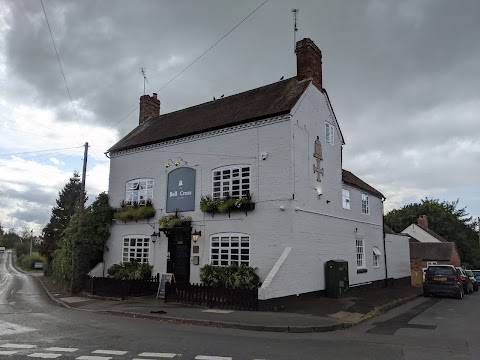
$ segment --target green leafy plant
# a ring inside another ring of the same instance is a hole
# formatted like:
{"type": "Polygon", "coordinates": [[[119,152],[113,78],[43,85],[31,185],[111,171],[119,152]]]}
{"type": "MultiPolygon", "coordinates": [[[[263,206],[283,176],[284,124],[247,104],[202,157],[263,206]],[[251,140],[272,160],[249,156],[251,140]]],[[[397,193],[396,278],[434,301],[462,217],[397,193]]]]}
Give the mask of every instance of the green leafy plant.
{"type": "Polygon", "coordinates": [[[221,202],[218,206],[218,211],[221,213],[226,213],[232,209],[235,208],[237,200],[236,198],[233,198],[229,196],[227,196],[223,198],[221,202]]]}
{"type": "Polygon", "coordinates": [[[218,207],[221,202],[220,199],[214,199],[209,195],[205,195],[207,196],[202,196],[200,202],[200,208],[202,212],[207,213],[214,215],[218,211],[218,207]]]}
{"type": "Polygon", "coordinates": [[[241,210],[245,212],[245,214],[248,210],[252,210],[255,208],[255,204],[252,200],[252,196],[250,192],[246,192],[241,198],[234,198],[228,195],[220,199],[213,199],[210,195],[202,196],[200,202],[200,207],[201,211],[205,213],[209,213],[213,215],[218,212],[221,213],[227,213],[230,215],[231,210],[241,210]]]}
{"type": "Polygon", "coordinates": [[[188,216],[188,217],[183,216],[179,211],[175,211],[175,213],[173,214],[165,215],[159,220],[160,228],[169,229],[176,227],[188,226],[191,222],[192,218],[188,216]]]}
{"type": "Polygon", "coordinates": [[[152,276],[152,272],[153,266],[146,263],[140,263],[137,261],[130,262],[126,262],[121,264],[115,264],[110,267],[107,271],[108,275],[113,278],[117,279],[126,280],[138,280],[150,278],[152,276]]]}
{"type": "Polygon", "coordinates": [[[156,212],[151,201],[147,201],[145,206],[139,206],[137,202],[133,202],[131,206],[127,206],[124,201],[120,204],[120,208],[116,209],[115,213],[114,218],[125,222],[132,221],[137,221],[143,219],[150,219],[154,217],[156,212]]]}
{"type": "Polygon", "coordinates": [[[45,262],[44,258],[39,255],[39,254],[34,252],[30,255],[26,254],[19,257],[18,256],[17,262],[23,270],[30,270],[34,269],[34,266],[35,262],[45,262]]]}
{"type": "Polygon", "coordinates": [[[203,283],[208,286],[212,286],[228,288],[232,289],[237,288],[244,288],[255,289],[261,286],[260,278],[256,273],[256,269],[249,266],[232,264],[228,266],[221,266],[205,265],[200,270],[200,278],[203,283]]]}

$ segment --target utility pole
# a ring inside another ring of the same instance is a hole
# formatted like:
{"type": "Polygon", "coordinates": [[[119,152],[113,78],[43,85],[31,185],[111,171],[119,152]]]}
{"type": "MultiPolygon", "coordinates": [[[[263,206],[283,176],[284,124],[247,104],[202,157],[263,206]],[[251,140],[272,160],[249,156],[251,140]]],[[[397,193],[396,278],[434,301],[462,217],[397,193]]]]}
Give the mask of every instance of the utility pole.
{"type": "MultiPolygon", "coordinates": [[[[84,209],[85,193],[85,183],[87,166],[88,152],[88,141],[84,145],[84,152],[83,165],[81,185],[80,194],[80,201],[78,213],[78,240],[81,241],[81,228],[84,209]]],[[[72,251],[72,263],[71,286],[71,290],[72,294],[75,290],[75,283],[78,279],[78,275],[76,267],[77,267],[77,263],[76,259],[78,255],[76,249],[76,245],[74,241],[72,251]]]]}
{"type": "Polygon", "coordinates": [[[30,252],[30,256],[32,255],[32,251],[33,237],[33,228],[31,231],[31,237],[30,252]]]}

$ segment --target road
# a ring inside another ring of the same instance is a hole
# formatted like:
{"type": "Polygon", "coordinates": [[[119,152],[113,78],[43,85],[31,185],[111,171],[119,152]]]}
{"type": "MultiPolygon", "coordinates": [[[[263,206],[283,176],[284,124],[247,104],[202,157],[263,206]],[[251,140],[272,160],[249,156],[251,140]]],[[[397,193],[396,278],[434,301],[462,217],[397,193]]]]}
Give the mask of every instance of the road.
{"type": "Polygon", "coordinates": [[[49,358],[91,360],[128,359],[188,359],[209,360],[266,359],[270,360],[323,359],[480,359],[480,326],[479,317],[474,310],[480,307],[480,294],[466,296],[464,300],[446,299],[418,299],[349,330],[326,333],[292,334],[258,332],[184,325],[115,316],[62,308],[51,302],[35,278],[16,270],[12,265],[11,253],[0,258],[0,355],[15,359],[49,358]]]}

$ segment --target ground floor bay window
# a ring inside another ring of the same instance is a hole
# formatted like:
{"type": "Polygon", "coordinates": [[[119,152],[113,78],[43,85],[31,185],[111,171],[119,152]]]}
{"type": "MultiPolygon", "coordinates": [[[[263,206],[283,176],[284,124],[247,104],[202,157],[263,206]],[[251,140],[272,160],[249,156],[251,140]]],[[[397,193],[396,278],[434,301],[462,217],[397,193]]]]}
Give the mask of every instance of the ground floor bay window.
{"type": "Polygon", "coordinates": [[[250,266],[250,235],[238,233],[223,233],[210,236],[210,265],[227,266],[233,264],[250,266]]]}
{"type": "Polygon", "coordinates": [[[149,261],[150,237],[142,235],[131,235],[123,237],[122,258],[122,262],[128,262],[137,261],[140,263],[148,263],[149,261]]]}

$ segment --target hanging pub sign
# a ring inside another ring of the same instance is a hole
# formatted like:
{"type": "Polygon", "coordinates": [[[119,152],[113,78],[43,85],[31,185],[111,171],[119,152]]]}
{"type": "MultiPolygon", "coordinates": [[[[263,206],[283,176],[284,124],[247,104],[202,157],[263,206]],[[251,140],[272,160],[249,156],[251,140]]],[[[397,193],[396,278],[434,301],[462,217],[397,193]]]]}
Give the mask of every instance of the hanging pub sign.
{"type": "Polygon", "coordinates": [[[195,207],[195,194],[196,170],[188,167],[182,167],[172,171],[168,174],[167,187],[167,197],[166,212],[168,213],[177,211],[194,211],[195,207]]]}

